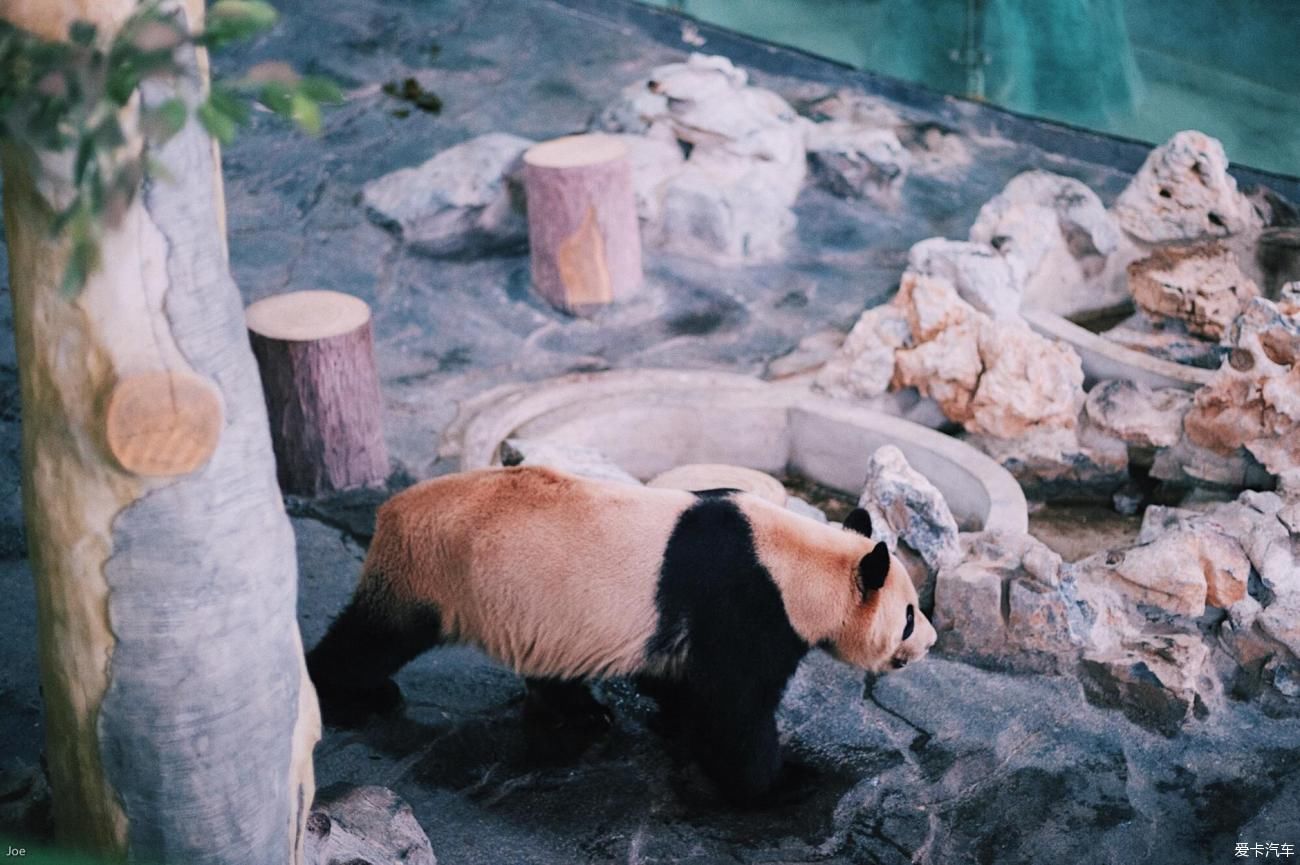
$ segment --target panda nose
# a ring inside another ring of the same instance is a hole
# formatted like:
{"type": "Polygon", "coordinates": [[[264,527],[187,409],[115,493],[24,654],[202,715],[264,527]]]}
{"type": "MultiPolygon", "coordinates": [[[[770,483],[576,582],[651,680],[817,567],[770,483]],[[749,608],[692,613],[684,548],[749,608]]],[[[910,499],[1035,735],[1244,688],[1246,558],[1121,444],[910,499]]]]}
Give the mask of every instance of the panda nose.
{"type": "Polygon", "coordinates": [[[907,665],[908,659],[904,657],[894,657],[891,661],[892,669],[902,669],[907,665]]]}

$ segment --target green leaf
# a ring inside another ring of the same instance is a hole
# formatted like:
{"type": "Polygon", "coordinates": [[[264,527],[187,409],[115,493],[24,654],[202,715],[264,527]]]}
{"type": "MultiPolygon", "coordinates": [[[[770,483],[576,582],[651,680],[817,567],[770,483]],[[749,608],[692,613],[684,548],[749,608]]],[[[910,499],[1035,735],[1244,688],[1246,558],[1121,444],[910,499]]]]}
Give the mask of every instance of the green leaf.
{"type": "Polygon", "coordinates": [[[197,111],[197,116],[200,122],[208,133],[222,144],[227,145],[233,141],[239,125],[232,119],[217,108],[216,108],[210,100],[201,105],[197,111]]]}
{"type": "Polygon", "coordinates": [[[300,92],[295,92],[292,97],[291,118],[299,127],[310,134],[315,135],[320,133],[322,126],[322,119],[320,107],[317,103],[300,92]]]}
{"type": "Polygon", "coordinates": [[[341,104],[344,100],[343,93],[336,83],[330,79],[322,76],[307,76],[302,79],[298,86],[298,90],[305,96],[319,104],[341,104]]]}
{"type": "Polygon", "coordinates": [[[172,98],[153,109],[144,115],[142,119],[142,125],[146,134],[156,142],[163,143],[169,140],[183,128],[188,117],[188,110],[184,101],[179,98],[172,98]]]}
{"type": "Polygon", "coordinates": [[[199,40],[203,45],[216,46],[247,38],[268,29],[275,24],[278,16],[274,8],[261,0],[219,0],[208,10],[205,28],[199,40]]]}
{"type": "Polygon", "coordinates": [[[281,82],[269,82],[262,87],[258,97],[259,101],[274,113],[286,117],[291,116],[292,106],[293,88],[281,82]]]}

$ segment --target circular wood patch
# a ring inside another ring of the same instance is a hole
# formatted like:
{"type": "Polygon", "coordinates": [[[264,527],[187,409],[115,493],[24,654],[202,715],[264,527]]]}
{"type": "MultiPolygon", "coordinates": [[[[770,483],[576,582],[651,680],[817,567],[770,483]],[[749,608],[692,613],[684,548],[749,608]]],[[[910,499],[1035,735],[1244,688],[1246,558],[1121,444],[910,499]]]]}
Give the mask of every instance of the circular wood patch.
{"type": "Polygon", "coordinates": [[[175,476],[190,473],[205,464],[216,448],[223,423],[222,403],[216,387],[206,379],[193,373],[157,371],[130,376],[118,382],[109,398],[106,419],[106,436],[110,451],[123,469],[139,475],[157,477],[175,476]]]}
{"type": "Polygon", "coordinates": [[[590,133],[563,137],[536,144],[526,151],[523,158],[525,164],[540,168],[555,169],[577,168],[609,162],[627,156],[627,147],[616,137],[599,133],[590,133]]]}
{"type": "Polygon", "coordinates": [[[648,481],[647,486],[695,491],[711,489],[730,488],[753,494],[784,507],[787,500],[787,491],[777,479],[766,473],[750,468],[724,464],[688,464],[673,468],[648,481]]]}
{"type": "Polygon", "coordinates": [[[325,290],[306,290],[270,296],[251,304],[245,311],[247,327],[255,333],[268,338],[289,341],[313,341],[349,333],[367,323],[371,316],[369,305],[365,301],[344,293],[325,290]]]}

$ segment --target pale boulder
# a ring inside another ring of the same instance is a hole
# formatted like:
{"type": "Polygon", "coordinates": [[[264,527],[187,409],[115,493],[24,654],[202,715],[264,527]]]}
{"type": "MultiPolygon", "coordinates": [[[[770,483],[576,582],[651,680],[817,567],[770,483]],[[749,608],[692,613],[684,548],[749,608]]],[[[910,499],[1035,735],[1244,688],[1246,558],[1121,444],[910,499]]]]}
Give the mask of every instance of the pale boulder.
{"type": "Polygon", "coordinates": [[[1183,417],[1191,407],[1192,397],[1190,392],[1177,388],[1153,389],[1144,384],[1120,380],[1100,382],[1088,393],[1085,405],[1088,420],[1104,432],[1137,447],[1169,447],[1177,443],[1182,434],[1183,417]]]}
{"type": "Polygon", "coordinates": [[[535,142],[505,133],[492,133],[468,140],[439,153],[419,166],[397,170],[365,184],[361,199],[371,220],[394,231],[402,240],[416,250],[433,255],[458,255],[522,245],[527,239],[527,221],[524,215],[522,189],[517,177],[524,151],[535,142]]]}
{"type": "Polygon", "coordinates": [[[1241,270],[1234,252],[1219,243],[1194,246],[1159,248],[1149,256],[1128,265],[1129,287],[1137,306],[1152,316],[1182,320],[1190,332],[1214,340],[1222,339],[1247,302],[1259,295],[1259,289],[1255,282],[1241,270]]]}
{"type": "Polygon", "coordinates": [[[919,554],[929,572],[932,586],[933,575],[946,566],[956,564],[961,555],[956,521],[938,489],[924,476],[911,467],[901,451],[896,446],[888,445],[877,449],[868,460],[866,481],[858,503],[871,515],[874,538],[885,542],[892,551],[903,541],[919,554]]]}
{"type": "Polygon", "coordinates": [[[1135,238],[1148,243],[1162,243],[1253,232],[1262,228],[1262,218],[1248,198],[1239,192],[1235,180],[1227,171],[1228,161],[1221,143],[1199,131],[1184,131],[1175,134],[1168,142],[1152,150],[1141,168],[1116,202],[1112,210],[1119,225],[1135,238]]]}
{"type": "Polygon", "coordinates": [[[909,250],[908,269],[918,274],[945,279],[954,286],[959,296],[977,310],[998,319],[1017,318],[1024,286],[1024,271],[1018,260],[1004,256],[991,245],[936,237],[918,242],[909,250]]]}

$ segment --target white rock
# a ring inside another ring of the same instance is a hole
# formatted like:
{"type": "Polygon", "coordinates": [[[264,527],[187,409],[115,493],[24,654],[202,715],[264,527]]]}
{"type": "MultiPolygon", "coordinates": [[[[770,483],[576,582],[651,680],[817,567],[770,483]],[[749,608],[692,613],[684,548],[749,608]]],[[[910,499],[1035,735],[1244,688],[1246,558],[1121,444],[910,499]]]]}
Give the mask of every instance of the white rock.
{"type": "Polygon", "coordinates": [[[1258,231],[1262,224],[1262,219],[1249,200],[1238,191],[1235,179],[1227,172],[1228,161],[1220,142],[1199,131],[1182,131],[1152,151],[1139,171],[1117,200],[1113,210],[1119,225],[1136,238],[1151,243],[1189,240],[1258,231]]]}
{"type": "Polygon", "coordinates": [[[710,167],[710,175],[738,180],[744,176],[768,186],[775,197],[787,205],[794,203],[806,173],[804,139],[807,122],[774,92],[748,85],[748,75],[724,57],[694,53],[686,62],[669,64],[653,69],[647,79],[625,88],[619,99],[600,114],[596,122],[607,130],[670,136],[693,146],[688,161],[710,167]]]}
{"type": "Polygon", "coordinates": [[[971,419],[965,426],[969,432],[1014,439],[1035,429],[1072,428],[1084,401],[1082,363],[1078,355],[1067,344],[1043,338],[1020,321],[994,321],[984,320],[978,331],[978,348],[983,371],[970,403],[971,419]]]}
{"type": "Polygon", "coordinates": [[[1279,475],[1300,469],[1300,310],[1289,313],[1266,299],[1255,298],[1233,328],[1234,349],[1210,383],[1199,389],[1184,424],[1190,444],[1227,456],[1243,447],[1273,474],[1279,475]]]}
{"type": "Polygon", "coordinates": [[[873,536],[887,543],[891,550],[896,549],[899,541],[905,542],[920,555],[932,575],[945,566],[955,564],[961,555],[956,521],[938,489],[923,475],[913,469],[897,446],[887,445],[877,449],[868,461],[865,485],[858,503],[872,516],[873,536]]]}
{"type": "Polygon", "coordinates": [[[1194,532],[1169,532],[1150,542],[1121,550],[1103,551],[1074,564],[1074,570],[1080,581],[1100,582],[1135,602],[1151,605],[1177,615],[1196,617],[1205,613],[1207,582],[1199,558],[1199,547],[1194,532]]]}
{"type": "Polygon", "coordinates": [[[645,235],[648,242],[666,251],[688,256],[708,258],[734,264],[779,258],[784,252],[787,239],[796,224],[795,215],[777,192],[762,184],[717,177],[691,160],[686,167],[664,185],[659,220],[646,226],[645,235]]]}
{"type": "Polygon", "coordinates": [[[1192,396],[1190,392],[1176,388],[1153,389],[1144,384],[1118,380],[1100,382],[1088,393],[1085,406],[1089,421],[1106,433],[1138,447],[1168,447],[1177,443],[1182,434],[1183,417],[1191,406],[1192,396]]]}
{"type": "Polygon", "coordinates": [[[910,330],[905,313],[896,304],[885,304],[865,311],[848,335],[838,351],[816,376],[816,386],[828,395],[851,399],[866,399],[879,396],[887,391],[894,376],[896,350],[906,345],[910,339],[910,330]]]}
{"type": "Polygon", "coordinates": [[[1010,260],[990,245],[931,237],[914,245],[909,252],[908,269],[919,274],[947,279],[955,287],[960,297],[976,309],[997,318],[1017,318],[1024,285],[1024,271],[1017,261],[1010,260]]]}
{"type": "Polygon", "coordinates": [[[666,187],[684,168],[685,160],[681,149],[675,140],[652,136],[623,134],[616,136],[627,148],[632,174],[638,214],[642,221],[653,222],[660,218],[666,187]]]}
{"type": "Polygon", "coordinates": [[[438,865],[427,836],[416,820],[410,806],[385,787],[373,786],[353,787],[342,783],[318,791],[307,821],[304,855],[305,865],[355,865],[360,862],[369,865],[438,865]]]}
{"type": "Polygon", "coordinates": [[[819,183],[833,193],[843,197],[871,198],[891,203],[897,199],[913,160],[892,129],[867,126],[846,121],[828,121],[811,125],[807,130],[806,147],[813,175],[819,183]]]}
{"type": "Polygon", "coordinates": [[[510,438],[501,445],[501,464],[508,466],[524,465],[537,466],[547,466],[585,477],[641,485],[640,481],[604,455],[594,449],[560,441],[545,439],[510,438]]]}
{"type": "Polygon", "coordinates": [[[1198,635],[1179,633],[1160,634],[1141,633],[1125,637],[1121,645],[1110,650],[1085,653],[1080,666],[1081,681],[1089,701],[1102,706],[1119,708],[1130,720],[1172,737],[1192,717],[1197,707],[1198,697],[1213,692],[1213,684],[1207,673],[1209,649],[1198,635]]]}
{"type": "Polygon", "coordinates": [[[1013,474],[1021,485],[1036,496],[1050,496],[1057,493],[1079,494],[1090,491],[1111,491],[1128,479],[1128,450],[1121,441],[1106,438],[1083,440],[1079,429],[1061,428],[1037,428],[1015,438],[1004,438],[981,435],[967,435],[965,440],[984,452],[1013,474]]]}
{"type": "Polygon", "coordinates": [[[1001,192],[983,206],[969,233],[970,241],[995,247],[1002,255],[1016,257],[1022,264],[1025,280],[1022,303],[1064,315],[1113,305],[1127,298],[1120,252],[1125,239],[1097,195],[1086,185],[1074,179],[1036,169],[1015,176],[1001,192]]]}
{"type": "Polygon", "coordinates": [[[519,204],[523,196],[512,176],[517,169],[523,152],[535,142],[512,135],[495,132],[469,140],[441,152],[419,166],[398,170],[365,184],[361,197],[371,219],[395,230],[404,241],[417,250],[434,255],[450,255],[522,244],[527,238],[527,221],[519,204]]]}

